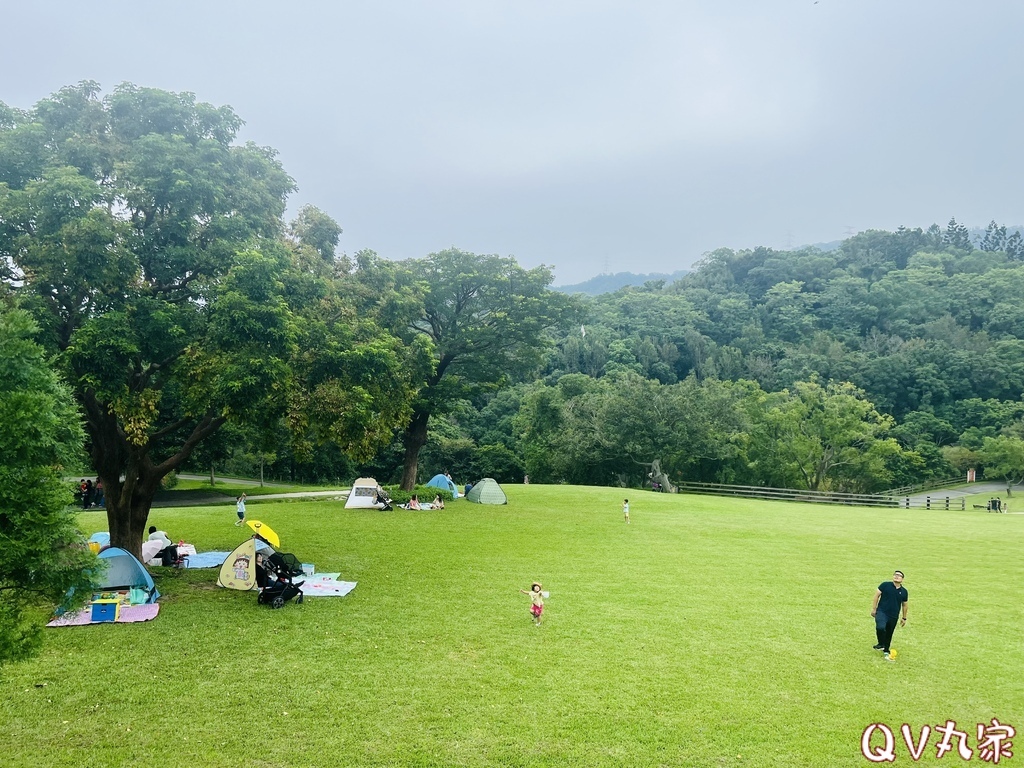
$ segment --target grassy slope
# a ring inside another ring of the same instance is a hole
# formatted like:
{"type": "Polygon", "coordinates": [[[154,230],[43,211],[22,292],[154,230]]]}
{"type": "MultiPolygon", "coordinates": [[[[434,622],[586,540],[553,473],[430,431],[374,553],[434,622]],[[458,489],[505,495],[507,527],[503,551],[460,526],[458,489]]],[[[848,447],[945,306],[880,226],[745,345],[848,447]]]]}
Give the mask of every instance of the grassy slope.
{"type": "MultiPolygon", "coordinates": [[[[854,766],[866,764],[859,752],[860,734],[868,723],[931,725],[953,719],[972,735],[976,723],[996,717],[1024,732],[1022,552],[1024,516],[962,512],[888,511],[630,492],[632,525],[622,524],[620,490],[535,486],[507,488],[509,507],[483,507],[459,501],[440,513],[348,511],[331,502],[260,504],[257,515],[280,532],[287,550],[360,585],[344,599],[311,599],[275,612],[256,605],[255,596],[213,588],[214,570],[161,573],[162,611],[156,622],[50,630],[40,658],[0,669],[0,713],[14,765],[102,765],[158,764],[171,753],[177,763],[219,766],[536,765],[854,766]],[[900,659],[889,665],[876,654],[869,610],[874,589],[896,566],[907,572],[911,620],[894,637],[900,659]],[[538,578],[551,593],[543,627],[531,626],[527,598],[516,591],[538,578]]],[[[232,508],[157,510],[155,524],[206,549],[231,549],[240,539],[232,508]]],[[[106,528],[100,512],[81,516],[88,531],[106,528]]],[[[911,763],[901,743],[897,765],[911,763]]]]}

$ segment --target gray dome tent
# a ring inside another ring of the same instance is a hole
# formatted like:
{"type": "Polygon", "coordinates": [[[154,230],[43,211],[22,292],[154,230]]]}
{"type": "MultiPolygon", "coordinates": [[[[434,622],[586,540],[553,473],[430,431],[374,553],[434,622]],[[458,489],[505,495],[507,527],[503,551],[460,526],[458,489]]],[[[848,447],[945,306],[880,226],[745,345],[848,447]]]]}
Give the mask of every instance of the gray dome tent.
{"type": "Polygon", "coordinates": [[[496,505],[507,504],[507,498],[497,481],[491,478],[484,478],[472,487],[466,497],[467,501],[484,504],[492,504],[496,505]]]}

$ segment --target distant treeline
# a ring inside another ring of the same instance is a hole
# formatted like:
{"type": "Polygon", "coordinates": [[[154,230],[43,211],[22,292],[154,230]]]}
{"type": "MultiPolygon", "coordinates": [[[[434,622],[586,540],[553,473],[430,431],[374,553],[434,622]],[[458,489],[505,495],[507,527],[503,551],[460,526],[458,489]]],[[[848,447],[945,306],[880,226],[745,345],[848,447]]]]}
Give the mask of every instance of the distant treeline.
{"type": "MultiPolygon", "coordinates": [[[[1011,457],[1024,431],[1024,245],[1018,230],[993,223],[978,237],[954,220],[945,227],[864,232],[844,241],[834,250],[717,249],[677,281],[647,281],[593,297],[576,297],[579,321],[555,329],[542,371],[507,371],[506,386],[475,395],[434,416],[420,461],[422,475],[448,469],[458,480],[490,475],[504,481],[564,482],[639,485],[649,480],[653,460],[673,479],[871,492],[959,474],[971,466],[992,477],[1009,478],[1024,468],[1011,457]]],[[[402,449],[398,441],[368,464],[346,466],[343,458],[322,456],[323,467],[302,470],[318,476],[369,471],[391,481],[401,470],[402,449]]]]}

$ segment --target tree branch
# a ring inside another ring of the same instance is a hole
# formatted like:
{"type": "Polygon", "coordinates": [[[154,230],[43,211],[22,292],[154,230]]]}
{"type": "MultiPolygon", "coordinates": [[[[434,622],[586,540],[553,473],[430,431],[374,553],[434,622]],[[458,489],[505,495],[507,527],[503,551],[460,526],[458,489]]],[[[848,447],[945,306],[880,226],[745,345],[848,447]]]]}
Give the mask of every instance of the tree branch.
{"type": "Polygon", "coordinates": [[[191,417],[185,417],[161,429],[151,435],[149,441],[150,444],[154,443],[166,435],[171,433],[179,429],[190,421],[191,421],[191,417]]]}
{"type": "Polygon", "coordinates": [[[194,428],[192,433],[182,446],[178,452],[153,468],[153,472],[159,477],[164,476],[179,466],[189,457],[199,442],[215,432],[227,421],[227,417],[221,416],[214,416],[212,410],[207,412],[202,421],[194,428]]]}

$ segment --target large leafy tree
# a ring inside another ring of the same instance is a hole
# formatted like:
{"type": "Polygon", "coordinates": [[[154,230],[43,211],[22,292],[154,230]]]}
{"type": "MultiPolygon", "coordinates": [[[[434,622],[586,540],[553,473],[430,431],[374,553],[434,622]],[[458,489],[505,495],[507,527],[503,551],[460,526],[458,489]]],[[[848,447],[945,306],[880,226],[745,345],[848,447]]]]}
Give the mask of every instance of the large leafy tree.
{"type": "Polygon", "coordinates": [[[39,645],[41,620],[61,601],[69,608],[88,597],[91,566],[96,561],[78,537],[69,486],[62,479],[62,469],[81,460],[82,422],[70,390],[60,382],[45,360],[43,349],[32,339],[38,329],[25,311],[7,309],[0,303],[0,422],[5,426],[0,432],[0,663],[22,657],[39,645]]]}
{"type": "Polygon", "coordinates": [[[565,481],[578,484],[605,484],[610,482],[638,486],[648,479],[655,462],[674,480],[709,478],[731,480],[744,463],[744,414],[738,406],[745,389],[713,380],[698,382],[694,376],[673,385],[663,385],[630,372],[621,372],[595,380],[581,374],[565,374],[552,388],[537,384],[526,395],[516,425],[529,474],[541,482],[565,481]]]}
{"type": "MultiPolygon", "coordinates": [[[[1024,440],[1016,434],[1003,434],[996,437],[985,437],[980,454],[985,466],[985,474],[987,478],[998,478],[1006,482],[1007,496],[1011,495],[1013,487],[1024,481],[1024,440]]],[[[1018,427],[1015,432],[1021,432],[1018,427]]]]}
{"type": "Polygon", "coordinates": [[[765,474],[762,483],[816,490],[880,490],[875,486],[880,481],[884,485],[887,479],[886,461],[901,451],[898,443],[885,435],[893,425],[892,418],[879,413],[861,390],[848,383],[832,383],[824,386],[812,381],[796,383],[792,389],[776,393],[758,393],[748,401],[753,425],[751,456],[765,474]]]}
{"type": "Polygon", "coordinates": [[[434,415],[446,413],[460,401],[500,387],[535,370],[548,343],[544,332],[567,319],[573,303],[567,296],[548,290],[554,276],[546,266],[525,270],[513,258],[478,254],[451,249],[390,266],[363,254],[355,278],[380,318],[410,343],[430,353],[429,365],[424,366],[417,399],[403,435],[404,457],[401,486],[411,490],[416,482],[420,452],[427,440],[429,419],[434,415]]]}
{"type": "Polygon", "coordinates": [[[162,479],[229,420],[261,424],[284,417],[305,440],[339,440],[360,455],[407,412],[409,392],[396,362],[394,346],[365,324],[353,329],[353,315],[340,307],[327,279],[337,227],[308,211],[286,244],[282,213],[293,184],[270,149],[232,143],[242,121],[228,108],[197,103],[193,96],[123,85],[101,100],[97,84],[83,83],[64,89],[23,114],[8,109],[0,123],[0,256],[9,282],[35,312],[82,405],[93,467],[104,483],[111,541],[138,554],[153,497],[162,479]],[[374,409],[384,391],[388,409],[382,418],[374,409]]]}

